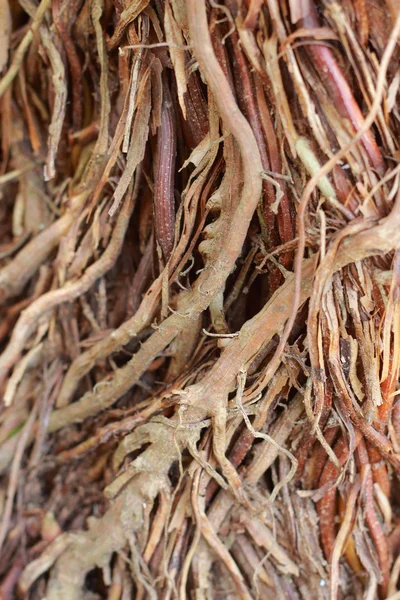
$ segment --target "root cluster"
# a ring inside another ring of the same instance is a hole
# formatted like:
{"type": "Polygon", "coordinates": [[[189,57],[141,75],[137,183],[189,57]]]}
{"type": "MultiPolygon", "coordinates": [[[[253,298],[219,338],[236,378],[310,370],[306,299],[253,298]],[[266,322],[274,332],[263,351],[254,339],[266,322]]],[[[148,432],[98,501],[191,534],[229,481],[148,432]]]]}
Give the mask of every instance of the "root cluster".
{"type": "Polygon", "coordinates": [[[400,567],[400,423],[399,378],[400,356],[400,131],[400,16],[395,0],[220,0],[21,0],[17,3],[0,0],[0,314],[0,597],[38,600],[253,599],[398,598],[400,567]]]}

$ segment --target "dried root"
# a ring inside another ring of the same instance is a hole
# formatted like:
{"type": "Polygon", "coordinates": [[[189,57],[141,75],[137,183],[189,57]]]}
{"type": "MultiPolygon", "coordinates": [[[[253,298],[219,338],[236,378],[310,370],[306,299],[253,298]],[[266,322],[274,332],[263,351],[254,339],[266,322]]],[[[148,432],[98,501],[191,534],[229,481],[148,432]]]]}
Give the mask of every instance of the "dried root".
{"type": "Polygon", "coordinates": [[[2,309],[0,368],[2,407],[0,414],[0,596],[8,599],[19,593],[37,599],[218,598],[397,598],[399,584],[397,490],[400,471],[399,391],[400,345],[400,179],[398,170],[400,19],[391,3],[379,12],[375,2],[311,2],[181,0],[118,2],[87,0],[22,1],[18,6],[3,0],[0,8],[0,68],[1,194],[0,299],[2,309]]]}

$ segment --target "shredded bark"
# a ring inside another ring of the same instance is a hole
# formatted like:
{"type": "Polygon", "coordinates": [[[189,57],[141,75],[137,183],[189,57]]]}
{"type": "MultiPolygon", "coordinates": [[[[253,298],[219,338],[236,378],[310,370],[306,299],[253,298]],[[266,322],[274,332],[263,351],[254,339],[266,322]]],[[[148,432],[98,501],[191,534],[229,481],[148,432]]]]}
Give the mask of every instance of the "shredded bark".
{"type": "Polygon", "coordinates": [[[395,0],[220,0],[22,0],[18,3],[0,0],[0,392],[0,598],[87,600],[315,598],[387,599],[400,595],[400,397],[400,108],[400,8],[395,0]]]}

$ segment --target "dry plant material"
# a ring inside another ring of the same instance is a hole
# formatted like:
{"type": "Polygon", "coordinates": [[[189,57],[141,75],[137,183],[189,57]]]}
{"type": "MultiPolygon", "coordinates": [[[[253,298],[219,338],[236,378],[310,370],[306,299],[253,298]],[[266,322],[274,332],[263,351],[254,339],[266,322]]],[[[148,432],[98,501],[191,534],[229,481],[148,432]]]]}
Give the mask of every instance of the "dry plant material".
{"type": "Polygon", "coordinates": [[[0,307],[2,319],[0,327],[0,596],[8,599],[22,595],[49,600],[215,598],[382,599],[400,594],[398,495],[400,471],[400,287],[399,64],[400,19],[397,2],[309,0],[220,0],[56,0],[0,2],[0,307]]]}
{"type": "Polygon", "coordinates": [[[1,23],[0,34],[0,73],[2,72],[7,63],[9,50],[11,32],[12,28],[12,20],[11,13],[9,5],[8,0],[2,0],[0,4],[0,19],[1,23]]]}

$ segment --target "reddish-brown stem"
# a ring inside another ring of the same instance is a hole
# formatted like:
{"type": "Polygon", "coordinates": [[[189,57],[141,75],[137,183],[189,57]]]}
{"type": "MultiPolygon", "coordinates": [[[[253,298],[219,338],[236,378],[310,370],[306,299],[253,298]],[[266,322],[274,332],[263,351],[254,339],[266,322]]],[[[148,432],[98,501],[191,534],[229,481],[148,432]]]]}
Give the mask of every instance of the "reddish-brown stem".
{"type": "MultiPolygon", "coordinates": [[[[271,168],[264,137],[259,113],[254,91],[252,78],[247,60],[242,52],[240,47],[238,34],[234,31],[230,39],[232,44],[235,79],[241,84],[235,87],[240,107],[247,117],[256,139],[260,154],[263,168],[266,171],[270,171],[271,168]]],[[[263,179],[263,196],[262,219],[266,236],[265,243],[268,250],[275,247],[279,244],[278,232],[275,225],[276,219],[272,207],[275,200],[275,193],[274,188],[270,181],[263,179]]],[[[281,275],[277,269],[272,269],[269,277],[270,291],[272,294],[277,288],[281,279],[281,275]]]]}
{"type": "MultiPolygon", "coordinates": [[[[337,109],[342,116],[349,119],[353,126],[356,132],[360,130],[364,123],[364,118],[347,81],[331,49],[321,43],[315,45],[311,44],[307,44],[305,48],[320,76],[327,88],[337,109]]],[[[385,172],[385,167],[381,152],[370,130],[362,135],[361,141],[369,157],[371,164],[377,171],[381,175],[385,172]]],[[[310,1],[308,14],[302,21],[302,26],[306,29],[315,29],[320,27],[314,3],[310,1]]]]}
{"type": "Polygon", "coordinates": [[[188,78],[187,87],[187,92],[184,97],[186,110],[186,119],[183,119],[183,128],[188,146],[192,149],[196,147],[202,140],[208,132],[208,108],[203,95],[199,78],[198,73],[192,73],[188,78]]]}
{"type": "Polygon", "coordinates": [[[11,600],[15,597],[16,591],[16,587],[19,578],[23,569],[24,563],[22,557],[18,556],[13,562],[12,567],[9,567],[3,580],[0,587],[0,598],[3,600],[11,600]]]}
{"type": "Polygon", "coordinates": [[[213,13],[211,17],[210,30],[211,40],[214,52],[219,64],[227,79],[232,92],[235,96],[235,92],[232,75],[228,58],[225,45],[223,42],[223,35],[221,31],[221,26],[215,13],[213,13]]]}
{"type": "MultiPolygon", "coordinates": [[[[339,474],[337,469],[333,462],[329,459],[324,468],[319,483],[320,488],[331,483],[332,485],[325,493],[322,499],[318,501],[316,506],[320,521],[319,523],[321,543],[326,559],[330,562],[335,542],[336,534],[335,518],[336,512],[336,498],[337,490],[334,483],[339,474]]],[[[347,441],[343,434],[336,443],[334,449],[335,454],[339,462],[343,467],[349,456],[349,449],[347,441]]],[[[362,437],[356,429],[356,437],[355,444],[357,445],[362,437]]]]}
{"type": "Polygon", "coordinates": [[[78,130],[68,136],[69,143],[71,144],[75,143],[84,146],[92,141],[97,139],[99,132],[100,121],[96,120],[91,123],[86,127],[80,130],[78,130]]]}
{"type": "MultiPolygon", "coordinates": [[[[282,163],[280,153],[274,128],[271,118],[260,79],[256,77],[255,81],[256,95],[261,124],[265,140],[267,145],[270,164],[272,173],[282,174],[282,163]]],[[[282,179],[278,179],[282,195],[279,204],[277,216],[279,234],[283,245],[293,240],[294,225],[292,215],[290,209],[290,203],[287,194],[286,182],[282,179]]],[[[280,258],[280,263],[288,268],[293,258],[293,252],[286,252],[280,258]]]]}
{"type": "MultiPolygon", "coordinates": [[[[271,169],[262,129],[260,117],[255,98],[252,79],[247,61],[241,50],[237,33],[234,32],[231,38],[234,61],[234,71],[236,75],[236,80],[241,84],[235,87],[239,100],[239,104],[249,120],[251,126],[259,148],[263,167],[266,171],[271,169]]],[[[274,189],[272,185],[269,181],[263,180],[263,196],[264,200],[263,215],[265,222],[268,239],[266,240],[268,249],[272,248],[278,244],[275,226],[275,216],[271,208],[275,198],[274,189]]]]}
{"type": "Polygon", "coordinates": [[[353,188],[344,173],[343,169],[337,164],[332,170],[332,178],[336,191],[339,201],[345,206],[354,214],[355,214],[357,210],[358,204],[353,188]]]}
{"type": "MultiPolygon", "coordinates": [[[[316,506],[320,521],[319,523],[321,543],[326,560],[330,561],[334,546],[336,535],[335,517],[336,513],[336,499],[337,489],[332,485],[325,493],[322,499],[318,501],[316,506]]],[[[330,482],[334,483],[334,479],[338,477],[338,472],[336,467],[330,459],[323,470],[320,480],[320,487],[330,482]]],[[[349,451],[346,438],[342,435],[335,445],[334,451],[341,465],[347,460],[349,451]]]]}
{"type": "MultiPolygon", "coordinates": [[[[307,467],[304,479],[304,486],[308,489],[315,489],[318,485],[323,470],[328,458],[326,450],[318,441],[307,464],[307,467]]],[[[325,440],[330,447],[332,445],[339,432],[339,428],[336,426],[327,429],[324,433],[325,440]]]]}
{"type": "Polygon", "coordinates": [[[373,483],[371,469],[366,444],[362,438],[356,450],[357,457],[360,464],[360,468],[361,478],[364,483],[365,488],[365,513],[367,525],[376,550],[377,551],[382,580],[379,586],[379,592],[382,599],[387,597],[387,593],[389,580],[389,561],[388,544],[379,521],[374,507],[373,488],[373,483]]]}
{"type": "MultiPolygon", "coordinates": [[[[315,432],[313,432],[312,424],[311,423],[308,429],[303,436],[299,444],[299,449],[296,457],[298,461],[297,478],[301,478],[305,467],[307,458],[312,446],[316,443],[316,438],[315,432]]],[[[325,394],[325,398],[323,410],[320,421],[320,427],[322,431],[328,419],[332,404],[332,389],[328,386],[325,394]]],[[[335,436],[330,439],[330,428],[325,433],[325,438],[328,433],[329,439],[328,444],[331,445],[335,436]]],[[[321,468],[318,473],[317,481],[318,481],[325,461],[321,463],[321,468]]],[[[313,457],[315,455],[319,445],[317,444],[313,453],[313,457]]],[[[310,461],[314,460],[311,456],[310,461]]],[[[307,468],[308,473],[311,471],[307,468]]],[[[309,463],[307,463],[307,467],[309,467],[309,463]]],[[[325,453],[325,460],[326,458],[326,451],[325,453]]]]}
{"type": "MultiPolygon", "coordinates": [[[[52,9],[53,19],[63,43],[68,59],[70,69],[71,79],[72,107],[72,121],[74,131],[78,131],[82,124],[83,106],[82,71],[78,54],[76,50],[75,46],[70,37],[69,32],[72,23],[66,25],[60,16],[60,11],[59,0],[54,0],[52,4],[52,9]]],[[[70,16],[74,16],[72,10],[70,16]]]]}
{"type": "Polygon", "coordinates": [[[172,251],[174,242],[175,212],[174,185],[176,150],[176,128],[174,111],[171,96],[167,86],[164,82],[163,89],[163,97],[161,111],[161,123],[158,131],[154,194],[154,206],[156,238],[161,248],[165,262],[168,260],[172,251]]]}

